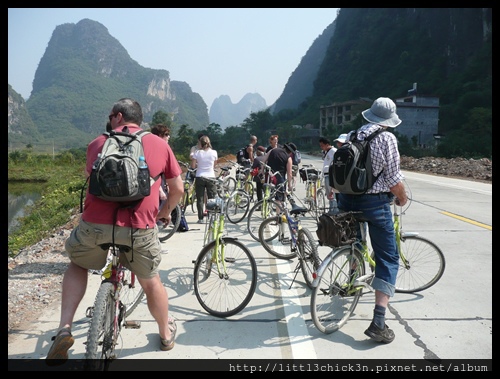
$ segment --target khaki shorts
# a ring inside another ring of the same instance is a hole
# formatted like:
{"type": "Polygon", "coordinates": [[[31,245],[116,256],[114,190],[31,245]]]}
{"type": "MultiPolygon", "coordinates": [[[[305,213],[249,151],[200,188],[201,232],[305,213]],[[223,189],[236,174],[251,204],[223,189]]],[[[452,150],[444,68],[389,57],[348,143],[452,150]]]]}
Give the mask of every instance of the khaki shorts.
{"type": "MultiPolygon", "coordinates": [[[[114,226],[115,240],[115,244],[119,245],[132,246],[132,238],[134,247],[127,252],[120,253],[120,260],[121,264],[133,272],[140,278],[152,278],[158,273],[161,260],[161,247],[160,242],[157,236],[157,227],[150,229],[141,229],[126,227],[114,226]]],[[[98,270],[102,269],[106,263],[107,255],[108,250],[101,247],[100,245],[112,243],[112,239],[113,225],[90,223],[80,219],[80,223],[72,232],[70,236],[66,241],[65,246],[66,251],[71,261],[79,266],[87,269],[98,270]]]]}

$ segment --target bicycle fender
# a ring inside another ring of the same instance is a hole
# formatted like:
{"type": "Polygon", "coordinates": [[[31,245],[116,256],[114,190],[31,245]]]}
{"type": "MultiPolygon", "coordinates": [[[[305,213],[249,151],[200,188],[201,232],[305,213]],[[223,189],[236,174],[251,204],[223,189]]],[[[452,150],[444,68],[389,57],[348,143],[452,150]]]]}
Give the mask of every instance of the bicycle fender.
{"type": "Polygon", "coordinates": [[[222,239],[220,240],[224,241],[228,240],[229,241],[238,241],[238,238],[232,237],[224,237],[226,236],[220,238],[222,239]]]}
{"type": "Polygon", "coordinates": [[[329,264],[331,260],[332,256],[335,251],[334,249],[322,262],[316,271],[314,279],[311,285],[314,289],[319,283],[320,277],[321,277],[324,271],[329,264]]]}
{"type": "Polygon", "coordinates": [[[401,238],[410,237],[414,237],[419,235],[419,232],[401,232],[401,238]]]}

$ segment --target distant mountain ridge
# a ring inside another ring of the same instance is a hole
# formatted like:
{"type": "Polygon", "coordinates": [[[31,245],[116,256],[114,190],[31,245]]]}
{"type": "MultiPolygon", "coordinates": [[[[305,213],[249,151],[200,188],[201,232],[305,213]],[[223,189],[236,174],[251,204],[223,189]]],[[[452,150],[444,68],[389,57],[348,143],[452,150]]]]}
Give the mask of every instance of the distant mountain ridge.
{"type": "Polygon", "coordinates": [[[110,35],[106,27],[95,21],[84,19],[75,24],[69,23],[57,26],[53,33],[46,50],[37,68],[33,82],[33,89],[30,97],[26,102],[26,108],[40,134],[46,139],[58,141],[60,145],[70,148],[86,144],[99,133],[104,131],[108,113],[113,103],[121,97],[130,97],[135,99],[142,105],[146,126],[151,120],[153,115],[159,110],[169,113],[176,125],[186,124],[194,130],[201,130],[209,124],[207,106],[198,93],[194,93],[186,82],[172,81],[167,70],[144,68],[131,58],[119,41],[110,35]]]}
{"type": "Polygon", "coordinates": [[[224,129],[230,126],[238,126],[253,112],[258,112],[268,108],[265,100],[259,93],[247,93],[238,103],[233,104],[230,97],[227,95],[222,95],[215,99],[210,107],[209,116],[210,123],[215,123],[220,125],[222,129],[224,129]]]}

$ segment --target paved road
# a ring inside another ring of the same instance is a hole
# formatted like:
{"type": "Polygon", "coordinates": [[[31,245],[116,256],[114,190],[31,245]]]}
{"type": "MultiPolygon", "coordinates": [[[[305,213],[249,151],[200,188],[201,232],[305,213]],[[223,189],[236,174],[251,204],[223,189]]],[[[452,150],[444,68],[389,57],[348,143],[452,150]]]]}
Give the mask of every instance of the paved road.
{"type": "MultiPolygon", "coordinates": [[[[440,282],[428,290],[414,294],[395,294],[387,313],[387,322],[397,335],[393,343],[386,345],[373,342],[363,333],[371,321],[374,301],[373,293],[363,296],[352,318],[341,330],[329,335],[318,332],[311,320],[309,307],[310,293],[300,272],[294,280],[295,261],[276,260],[246,233],[246,223],[227,224],[229,235],[237,237],[247,245],[255,256],[258,267],[258,282],[255,295],[247,307],[239,314],[228,319],[220,319],[207,314],[198,303],[193,290],[193,262],[202,246],[203,225],[196,224],[197,216],[189,212],[187,218],[190,228],[188,232],[176,234],[164,243],[161,278],[169,293],[171,314],[177,319],[178,331],[175,348],[167,353],[160,350],[157,327],[144,302],[133,312],[133,318],[142,321],[142,328],[123,330],[119,362],[128,370],[152,370],[156,369],[209,370],[216,362],[218,370],[244,369],[235,365],[259,359],[260,370],[280,369],[274,363],[299,362],[337,364],[348,358],[352,363],[375,362],[381,366],[394,359],[414,360],[421,363],[485,359],[491,366],[492,352],[492,185],[406,172],[407,179],[411,186],[413,202],[403,219],[404,231],[417,231],[440,246],[447,259],[446,271],[440,282]]],[[[59,308],[55,306],[46,311],[28,330],[19,331],[8,345],[9,369],[23,369],[47,369],[43,362],[58,324],[59,308]]],[[[94,275],[90,278],[87,292],[77,312],[73,329],[75,343],[70,350],[71,361],[60,369],[71,369],[71,364],[83,359],[88,322],[84,310],[92,304],[100,278],[94,275]]],[[[321,166],[320,158],[304,156],[303,162],[321,166]]],[[[309,219],[305,225],[316,231],[315,223],[309,219]]],[[[319,247],[322,259],[330,249],[319,247]]],[[[298,194],[303,197],[303,183],[298,183],[298,194]]]]}

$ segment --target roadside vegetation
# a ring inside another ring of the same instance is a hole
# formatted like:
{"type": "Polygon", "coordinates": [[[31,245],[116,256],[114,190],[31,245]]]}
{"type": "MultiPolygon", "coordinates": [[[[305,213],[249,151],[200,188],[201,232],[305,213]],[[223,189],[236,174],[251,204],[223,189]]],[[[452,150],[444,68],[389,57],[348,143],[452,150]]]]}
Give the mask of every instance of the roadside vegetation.
{"type": "Polygon", "coordinates": [[[8,236],[8,246],[9,256],[14,256],[18,254],[20,249],[33,244],[49,236],[53,229],[66,223],[71,215],[79,212],[80,196],[81,189],[85,182],[85,149],[69,150],[57,155],[43,154],[35,154],[28,150],[26,151],[15,151],[8,154],[8,181],[23,182],[32,186],[36,185],[41,194],[40,199],[26,211],[27,215],[19,220],[20,226],[8,236]]]}

